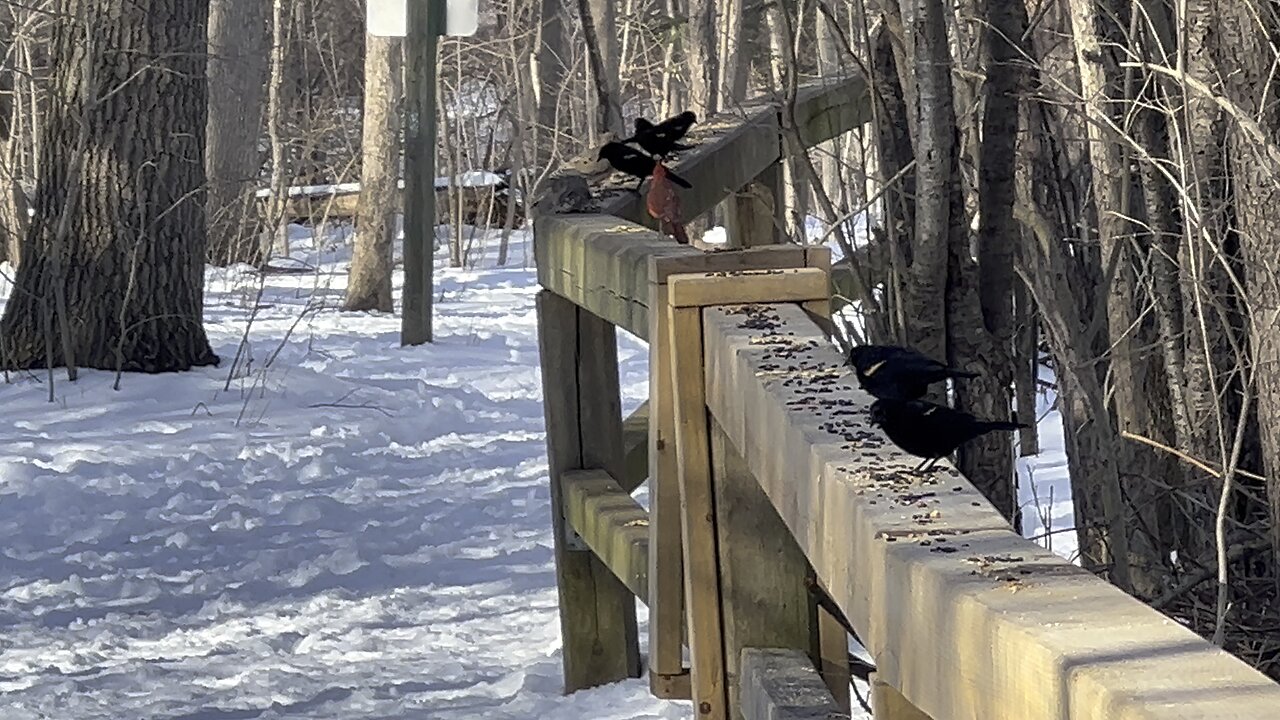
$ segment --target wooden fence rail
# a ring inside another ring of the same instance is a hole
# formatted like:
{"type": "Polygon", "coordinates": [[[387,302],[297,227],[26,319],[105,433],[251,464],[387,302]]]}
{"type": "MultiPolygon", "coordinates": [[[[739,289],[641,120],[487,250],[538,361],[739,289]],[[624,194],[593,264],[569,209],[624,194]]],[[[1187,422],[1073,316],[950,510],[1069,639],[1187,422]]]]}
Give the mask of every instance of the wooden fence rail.
{"type": "MultiPolygon", "coordinates": [[[[809,589],[823,587],[876,661],[871,701],[878,720],[1194,720],[1280,717],[1280,686],[1168,618],[1017,535],[972,485],[949,466],[924,476],[866,420],[870,401],[815,321],[830,314],[830,254],[824,247],[772,246],[705,252],[673,242],[637,223],[635,197],[602,192],[586,213],[535,218],[539,325],[566,692],[642,674],[634,600],[649,606],[647,667],[652,691],[660,697],[691,699],[698,720],[846,717],[849,710],[848,636],[809,589]],[[616,350],[617,327],[649,342],[650,398],[630,418],[621,417],[616,350]],[[648,481],[647,510],[630,492],[648,481]]],[[[700,213],[749,184],[766,184],[780,154],[775,106],[765,105],[743,120],[720,123],[720,133],[676,167],[700,189],[687,207],[700,213]]],[[[864,121],[857,83],[834,83],[802,94],[806,140],[827,139],[864,121]]],[[[760,208],[744,202],[731,212],[731,240],[740,247],[760,238],[760,208]]]]}

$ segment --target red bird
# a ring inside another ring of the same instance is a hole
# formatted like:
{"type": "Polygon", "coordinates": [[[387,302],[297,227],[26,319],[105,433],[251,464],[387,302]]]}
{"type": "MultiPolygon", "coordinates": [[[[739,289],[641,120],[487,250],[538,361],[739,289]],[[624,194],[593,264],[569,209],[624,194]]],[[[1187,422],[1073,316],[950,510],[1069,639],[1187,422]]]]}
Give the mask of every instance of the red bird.
{"type": "Polygon", "coordinates": [[[689,240],[682,221],[679,197],[674,185],[669,178],[669,174],[662,162],[656,162],[653,170],[651,182],[646,201],[647,210],[652,217],[659,220],[661,231],[672,236],[681,244],[689,244],[689,240]]]}

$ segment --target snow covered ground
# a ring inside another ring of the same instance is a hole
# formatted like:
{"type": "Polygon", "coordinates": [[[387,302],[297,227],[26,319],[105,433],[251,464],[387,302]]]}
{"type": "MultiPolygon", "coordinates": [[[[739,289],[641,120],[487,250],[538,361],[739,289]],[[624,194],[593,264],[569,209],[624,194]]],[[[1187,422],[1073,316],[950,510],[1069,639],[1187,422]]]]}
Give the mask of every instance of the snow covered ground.
{"type": "MultiPolygon", "coordinates": [[[[205,320],[223,367],[165,376],[126,376],[118,393],[108,372],[85,372],[74,385],[55,375],[55,403],[49,404],[44,375],[17,374],[0,389],[0,716],[7,720],[339,718],[633,719],[689,717],[689,703],[655,700],[642,679],[563,697],[533,298],[536,290],[529,248],[516,245],[508,268],[493,267],[494,247],[486,248],[480,270],[437,270],[437,344],[401,349],[398,316],[339,312],[350,251],[294,238],[294,264],[311,272],[265,277],[240,270],[209,270],[205,320]],[[231,372],[243,336],[246,361],[231,372]]],[[[645,348],[634,337],[619,338],[624,407],[629,410],[647,396],[645,348]]],[[[1066,482],[1052,414],[1042,424],[1049,452],[1029,464],[1039,489],[1066,482]]],[[[0,306],[10,291],[0,278],[0,306]]]]}

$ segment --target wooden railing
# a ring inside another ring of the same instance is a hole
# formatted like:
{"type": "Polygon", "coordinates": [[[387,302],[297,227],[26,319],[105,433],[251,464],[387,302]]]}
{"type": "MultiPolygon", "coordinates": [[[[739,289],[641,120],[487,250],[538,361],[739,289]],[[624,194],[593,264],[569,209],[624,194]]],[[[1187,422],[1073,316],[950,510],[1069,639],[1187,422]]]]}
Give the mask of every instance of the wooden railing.
{"type": "MultiPolygon", "coordinates": [[[[696,718],[838,717],[849,710],[848,634],[815,599],[814,585],[823,589],[876,661],[871,698],[877,719],[908,720],[1263,718],[1280,716],[1280,685],[1112,586],[1019,537],[968,481],[948,466],[928,476],[909,472],[914,463],[866,422],[869,402],[820,327],[830,310],[830,254],[825,248],[777,245],[703,253],[637,224],[635,199],[597,185],[586,213],[535,218],[540,342],[567,692],[642,674],[634,600],[649,605],[649,687],[660,697],[692,699],[696,718]],[[616,331],[619,327],[649,342],[650,397],[640,410],[624,420],[619,401],[616,331]],[[648,481],[648,510],[630,495],[648,481]]],[[[707,121],[719,130],[675,168],[696,185],[683,204],[691,217],[752,183],[766,186],[781,154],[775,107],[763,104],[745,119],[707,121]]],[[[865,91],[853,80],[802,92],[805,142],[819,142],[867,121],[865,91]]],[[[774,233],[760,228],[759,192],[730,212],[730,241],[740,246],[774,233]]]]}

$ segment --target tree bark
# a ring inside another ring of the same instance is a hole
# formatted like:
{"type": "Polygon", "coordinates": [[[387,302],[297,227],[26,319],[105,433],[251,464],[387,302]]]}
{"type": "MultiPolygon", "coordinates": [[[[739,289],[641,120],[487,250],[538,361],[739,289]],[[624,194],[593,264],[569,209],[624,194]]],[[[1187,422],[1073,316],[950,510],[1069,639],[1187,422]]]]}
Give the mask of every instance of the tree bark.
{"type": "Polygon", "coordinates": [[[399,172],[399,121],[402,91],[403,45],[401,39],[368,35],[366,41],[361,180],[355,245],[344,309],[352,311],[376,310],[386,312],[393,311],[392,290],[393,247],[400,193],[397,187],[399,172]]]}
{"type": "Polygon", "coordinates": [[[124,0],[69,0],[54,21],[54,101],[45,127],[42,166],[35,197],[36,217],[24,244],[24,260],[0,325],[8,368],[62,366],[68,359],[60,342],[46,355],[43,308],[54,307],[49,327],[68,327],[68,345],[76,363],[82,367],[150,372],[178,371],[218,362],[202,327],[205,243],[204,186],[205,62],[207,3],[161,0],[143,6],[124,0]],[[59,286],[65,290],[65,315],[47,300],[59,286]],[[82,125],[92,141],[78,148],[82,125]]]}
{"type": "MultiPolygon", "coordinates": [[[[620,100],[617,93],[618,83],[617,76],[618,70],[616,58],[609,64],[605,47],[612,48],[616,56],[616,42],[607,43],[597,33],[597,25],[593,17],[593,7],[603,5],[611,11],[609,0],[578,0],[578,9],[585,40],[589,63],[597,100],[595,120],[597,130],[612,133],[615,139],[620,139],[629,135],[624,127],[620,100]]],[[[614,27],[609,27],[608,37],[612,38],[615,32],[614,27]]]]}
{"type": "MultiPolygon", "coordinates": [[[[917,163],[916,178],[918,197],[927,199],[916,206],[913,256],[911,262],[907,317],[914,319],[906,326],[908,342],[919,351],[938,359],[946,358],[946,292],[948,272],[952,204],[949,200],[954,182],[956,129],[952,98],[951,64],[943,12],[940,4],[932,0],[918,0],[911,28],[913,38],[919,131],[915,151],[917,163]]],[[[936,391],[933,399],[942,399],[936,391]]]]}
{"type": "Polygon", "coordinates": [[[207,121],[206,173],[208,177],[206,212],[209,224],[208,262],[222,267],[233,263],[261,264],[262,211],[255,194],[258,187],[262,156],[259,145],[262,135],[269,44],[267,38],[267,5],[260,0],[211,0],[209,4],[208,116],[207,121]]]}
{"type": "Polygon", "coordinates": [[[688,11],[683,38],[685,60],[687,71],[688,103],[701,119],[711,115],[721,109],[717,91],[717,82],[719,75],[715,26],[715,0],[688,0],[687,7],[688,11]]]}

